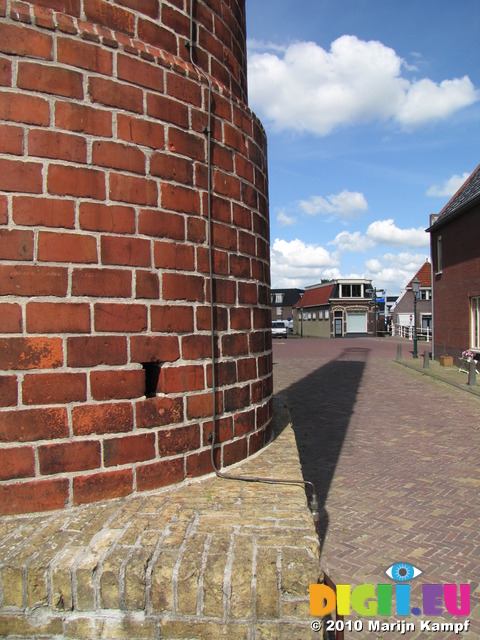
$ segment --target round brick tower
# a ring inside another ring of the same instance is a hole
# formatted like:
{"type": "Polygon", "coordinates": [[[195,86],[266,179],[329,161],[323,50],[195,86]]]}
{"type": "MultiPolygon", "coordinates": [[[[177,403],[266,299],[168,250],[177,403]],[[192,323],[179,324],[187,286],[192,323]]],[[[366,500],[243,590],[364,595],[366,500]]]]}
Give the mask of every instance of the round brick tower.
{"type": "Polygon", "coordinates": [[[56,509],[151,490],[212,472],[210,436],[215,432],[215,466],[224,468],[259,450],[271,437],[272,379],[269,296],[269,239],[265,131],[247,105],[244,0],[190,0],[129,0],[43,0],[20,2],[0,2],[0,514],[56,509]]]}

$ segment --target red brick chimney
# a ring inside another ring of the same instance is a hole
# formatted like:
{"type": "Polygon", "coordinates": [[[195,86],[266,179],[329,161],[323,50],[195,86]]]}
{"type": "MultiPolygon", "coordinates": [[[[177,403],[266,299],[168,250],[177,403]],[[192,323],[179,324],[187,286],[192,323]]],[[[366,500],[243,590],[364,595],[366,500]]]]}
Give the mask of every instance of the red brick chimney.
{"type": "Polygon", "coordinates": [[[269,297],[269,238],[265,131],[247,105],[244,0],[196,0],[191,31],[189,0],[43,0],[10,3],[0,2],[0,514],[58,509],[171,485],[212,471],[209,437],[213,412],[210,304],[208,163],[211,159],[211,218],[215,336],[217,466],[228,466],[259,450],[271,437],[272,373],[269,297]],[[211,108],[211,146],[207,143],[209,103],[211,108]],[[212,83],[211,102],[206,74],[212,83]]]}

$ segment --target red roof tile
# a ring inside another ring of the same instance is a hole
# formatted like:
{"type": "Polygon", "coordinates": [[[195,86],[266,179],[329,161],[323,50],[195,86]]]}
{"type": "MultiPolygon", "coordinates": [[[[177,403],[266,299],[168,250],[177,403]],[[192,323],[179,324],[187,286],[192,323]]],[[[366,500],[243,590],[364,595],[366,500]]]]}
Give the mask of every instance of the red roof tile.
{"type": "Polygon", "coordinates": [[[431,274],[431,263],[427,260],[408,284],[406,288],[411,288],[412,282],[416,276],[420,281],[420,287],[432,287],[431,274]]]}
{"type": "Polygon", "coordinates": [[[304,294],[294,306],[294,308],[302,308],[323,305],[328,304],[332,292],[335,285],[331,284],[332,285],[326,285],[315,288],[305,290],[304,294]]]}

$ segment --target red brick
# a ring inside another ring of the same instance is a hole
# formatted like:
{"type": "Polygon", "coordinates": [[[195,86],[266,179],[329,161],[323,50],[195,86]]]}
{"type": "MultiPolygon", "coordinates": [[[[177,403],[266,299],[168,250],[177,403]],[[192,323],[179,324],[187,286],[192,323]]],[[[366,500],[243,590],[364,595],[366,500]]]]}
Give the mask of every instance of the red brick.
{"type": "Polygon", "coordinates": [[[81,202],[79,210],[79,220],[81,228],[94,231],[102,231],[121,234],[122,233],[135,233],[135,210],[131,207],[116,205],[110,206],[99,203],[81,202]]]}
{"type": "Polygon", "coordinates": [[[229,466],[247,457],[247,438],[243,438],[234,442],[225,444],[223,448],[223,467],[229,466]]]}
{"type": "Polygon", "coordinates": [[[131,297],[132,289],[132,277],[129,270],[87,268],[83,269],[74,269],[72,276],[72,295],[79,296],[110,297],[131,297]]]}
{"type": "Polygon", "coordinates": [[[142,298],[149,299],[159,299],[159,278],[156,272],[141,270],[137,270],[135,277],[135,297],[138,299],[142,298]]]}
{"type": "Polygon", "coordinates": [[[93,22],[130,35],[134,35],[135,29],[135,17],[132,12],[99,0],[85,0],[84,5],[85,14],[87,19],[93,22]]]}
{"type": "Polygon", "coordinates": [[[238,249],[239,253],[245,253],[256,257],[256,243],[255,236],[249,233],[240,230],[238,238],[238,249]]]}
{"type": "Polygon", "coordinates": [[[11,155],[23,155],[23,129],[15,126],[0,125],[0,153],[3,153],[11,155]]]}
{"type": "Polygon", "coordinates": [[[66,408],[46,408],[22,410],[17,409],[3,412],[0,424],[0,441],[5,442],[30,442],[38,440],[53,439],[68,437],[68,421],[66,408]]]}
{"type": "Polygon", "coordinates": [[[7,58],[0,57],[0,86],[11,86],[12,80],[12,66],[11,61],[7,58]]]}
{"type": "MultiPolygon", "coordinates": [[[[237,299],[237,283],[233,280],[227,280],[215,278],[213,284],[213,296],[216,303],[236,304],[237,299]]],[[[207,300],[210,300],[210,292],[208,292],[207,300]]]]}
{"type": "Polygon", "coordinates": [[[86,168],[82,168],[59,165],[50,165],[48,171],[48,180],[47,184],[49,193],[59,195],[70,195],[104,200],[106,195],[105,184],[105,175],[103,171],[86,168]]]}
{"type": "Polygon", "coordinates": [[[90,374],[90,385],[92,397],[96,400],[127,399],[132,398],[137,398],[145,395],[145,372],[142,370],[109,370],[105,371],[92,371],[90,374]]]}
{"type": "Polygon", "coordinates": [[[19,64],[17,84],[19,88],[72,98],[79,99],[83,99],[83,77],[80,73],[65,69],[56,67],[27,62],[20,62],[19,64]]]}
{"type": "Polygon", "coordinates": [[[184,360],[191,360],[206,359],[211,357],[211,335],[201,335],[195,334],[182,337],[182,356],[184,360]]]}
{"type": "Polygon", "coordinates": [[[235,252],[237,251],[237,233],[235,228],[233,228],[229,225],[218,223],[213,223],[212,228],[212,237],[214,246],[235,252]]]}
{"type": "Polygon", "coordinates": [[[193,271],[195,268],[195,254],[194,247],[190,245],[183,245],[178,243],[164,242],[155,242],[154,249],[154,256],[155,268],[172,269],[179,271],[193,271]]]}
{"type": "Polygon", "coordinates": [[[16,447],[12,448],[0,449],[0,480],[8,480],[31,477],[35,476],[35,466],[34,451],[32,447],[16,447]]]}
{"type": "Polygon", "coordinates": [[[137,266],[150,267],[151,263],[150,245],[150,241],[139,238],[108,236],[102,236],[101,241],[101,248],[102,264],[107,265],[137,266]]]}
{"type": "Polygon", "coordinates": [[[160,121],[171,123],[184,128],[188,128],[189,124],[189,111],[187,106],[167,96],[163,96],[155,94],[147,94],[147,114],[151,117],[156,118],[160,121]]]}
{"type": "Polygon", "coordinates": [[[42,33],[35,29],[28,28],[23,25],[18,25],[7,24],[4,20],[0,25],[0,51],[9,54],[52,60],[53,40],[51,35],[42,33]]]}
{"type": "Polygon", "coordinates": [[[64,262],[97,263],[97,247],[95,237],[90,235],[46,232],[40,231],[38,235],[38,260],[41,262],[64,262]]]}
{"type": "Polygon", "coordinates": [[[230,225],[232,220],[232,200],[225,198],[221,198],[214,194],[212,201],[212,216],[214,220],[222,221],[230,225]]]}
{"type": "MultiPolygon", "coordinates": [[[[217,418],[215,428],[215,443],[218,444],[233,439],[233,419],[231,415],[224,418],[217,418]]],[[[203,423],[203,445],[208,446],[211,442],[211,436],[213,436],[213,421],[203,423]]]]}
{"type": "Polygon", "coordinates": [[[68,479],[54,479],[56,480],[27,482],[5,485],[0,487],[0,514],[7,515],[46,511],[60,509],[65,506],[68,498],[69,488],[69,483],[68,479]]]}
{"type": "Polygon", "coordinates": [[[238,282],[238,302],[241,304],[247,304],[256,305],[258,302],[257,291],[257,287],[255,283],[250,283],[238,282]]]}
{"type": "Polygon", "coordinates": [[[243,387],[236,387],[229,389],[225,390],[224,395],[225,411],[234,411],[241,408],[247,407],[250,403],[250,389],[248,385],[243,387]]]}
{"type": "Polygon", "coordinates": [[[18,225],[55,227],[68,228],[73,228],[75,224],[75,206],[72,200],[23,196],[13,197],[13,219],[18,225]]]}
{"type": "Polygon", "coordinates": [[[145,174],[145,157],[141,150],[136,147],[108,141],[97,141],[93,143],[92,154],[92,164],[115,169],[128,171],[141,174],[145,174]]]}
{"type": "Polygon", "coordinates": [[[2,375],[0,378],[0,407],[5,407],[14,406],[17,404],[18,398],[17,377],[14,375],[2,375]]]}
{"type": "Polygon", "coordinates": [[[257,376],[256,367],[256,358],[246,358],[244,359],[239,359],[237,362],[238,382],[242,382],[253,379],[257,376]]]}
{"type": "Polygon", "coordinates": [[[137,488],[140,492],[174,484],[183,481],[185,477],[184,466],[184,462],[183,458],[162,461],[136,467],[137,488]]]}
{"type": "Polygon", "coordinates": [[[43,188],[42,171],[43,167],[40,163],[28,162],[18,160],[0,159],[0,190],[5,191],[32,193],[41,193],[43,188]]]}
{"type": "Polygon", "coordinates": [[[51,131],[39,130],[30,130],[28,137],[28,152],[29,156],[37,156],[81,163],[87,162],[87,152],[86,141],[83,137],[51,131]]]}
{"type": "MultiPolygon", "coordinates": [[[[112,137],[112,115],[110,111],[95,108],[83,105],[60,101],[56,101],[55,106],[55,123],[57,127],[64,129],[105,137],[112,137]]],[[[41,121],[39,124],[49,124],[41,121]]]]}
{"type": "Polygon", "coordinates": [[[181,183],[185,185],[193,185],[193,165],[190,160],[176,156],[172,154],[162,153],[157,153],[152,156],[150,164],[150,171],[151,175],[157,176],[167,180],[173,180],[181,183]]]}
{"type": "Polygon", "coordinates": [[[112,53],[99,46],[72,38],[59,37],[57,40],[57,61],[72,66],[74,66],[93,71],[100,74],[111,76],[113,69],[113,57],[112,53]]]}
{"type": "Polygon", "coordinates": [[[162,23],[173,31],[186,37],[189,37],[190,22],[186,14],[173,9],[167,5],[162,7],[162,23]]]}
{"type": "Polygon", "coordinates": [[[53,30],[55,29],[54,14],[53,10],[47,8],[35,6],[33,7],[34,15],[34,21],[36,26],[53,30]]]}
{"type": "Polygon", "coordinates": [[[199,136],[193,133],[171,127],[169,131],[168,140],[168,148],[171,152],[188,157],[201,162],[205,161],[205,148],[206,144],[205,137],[199,136]]]}
{"type": "MultiPolygon", "coordinates": [[[[158,123],[122,114],[118,114],[117,119],[117,128],[118,138],[139,145],[150,147],[154,149],[164,148],[165,134],[164,126],[158,123]]],[[[155,173],[151,167],[151,175],[159,175],[155,173]]],[[[153,158],[150,164],[153,165],[153,158]]]]}
{"type": "Polygon", "coordinates": [[[30,231],[14,229],[10,230],[1,228],[0,231],[0,259],[7,260],[25,261],[33,259],[33,231],[30,231]]]}
{"type": "Polygon", "coordinates": [[[155,397],[142,400],[136,403],[136,425],[138,429],[143,428],[152,428],[183,422],[183,402],[182,398],[155,397]]]}
{"type": "Polygon", "coordinates": [[[251,263],[250,259],[244,256],[234,255],[230,255],[230,275],[234,276],[238,278],[248,279],[252,277],[251,267],[251,263]]]}
{"type": "Polygon", "coordinates": [[[41,337],[35,338],[13,338],[8,338],[0,339],[0,369],[9,370],[46,369],[60,367],[63,363],[62,341],[58,338],[45,338],[41,337]]]}
{"type": "Polygon", "coordinates": [[[143,95],[142,90],[128,85],[105,79],[92,76],[89,80],[89,92],[92,102],[96,102],[107,106],[126,110],[132,112],[143,113],[143,95]]]}
{"type": "Polygon", "coordinates": [[[38,452],[40,469],[41,475],[49,475],[94,469],[100,467],[101,463],[100,441],[77,441],[64,443],[39,446],[38,452]]]}
{"type": "Polygon", "coordinates": [[[128,303],[129,304],[97,303],[94,308],[94,322],[96,331],[114,332],[141,332],[146,331],[148,325],[147,314],[147,309],[145,305],[128,303]]]}
{"type": "Polygon", "coordinates": [[[223,356],[237,356],[244,355],[248,354],[249,347],[248,340],[248,333],[232,333],[222,337],[222,352],[223,356]]]}
{"type": "Polygon", "coordinates": [[[200,429],[199,425],[189,425],[176,428],[172,428],[165,430],[159,432],[159,454],[163,457],[176,455],[200,448],[200,429]]]}
{"type": "Polygon", "coordinates": [[[177,274],[179,273],[164,273],[162,277],[163,300],[185,300],[199,302],[203,302],[205,298],[204,286],[205,282],[204,278],[200,276],[177,274]]]}
{"type": "MultiPolygon", "coordinates": [[[[225,386],[235,384],[237,381],[237,375],[236,364],[234,360],[228,360],[230,361],[216,362],[215,366],[216,382],[217,387],[225,386]]],[[[212,386],[212,367],[210,363],[207,366],[207,386],[211,388],[212,386]]]]}
{"type": "Polygon", "coordinates": [[[22,388],[22,396],[24,405],[58,404],[66,404],[70,402],[81,402],[86,400],[86,375],[82,373],[55,373],[53,374],[31,374],[24,377],[22,388]]]}
{"type": "Polygon", "coordinates": [[[206,238],[206,224],[205,220],[192,217],[187,218],[187,238],[190,242],[194,242],[203,243],[206,238]]]}
{"type": "MultiPolygon", "coordinates": [[[[186,462],[187,478],[191,478],[206,475],[214,471],[211,460],[211,450],[210,449],[186,456],[186,462]]],[[[218,449],[215,454],[217,468],[219,468],[218,449]]]]}
{"type": "Polygon", "coordinates": [[[8,222],[8,201],[6,196],[4,195],[0,195],[0,224],[7,224],[8,222]]]}
{"type": "Polygon", "coordinates": [[[236,176],[217,170],[214,171],[214,177],[213,181],[215,192],[236,200],[240,200],[240,182],[236,176]]]}
{"type": "Polygon", "coordinates": [[[231,147],[242,154],[246,155],[247,151],[246,144],[246,136],[240,131],[235,127],[225,123],[224,126],[224,138],[225,144],[231,147]]]}
{"type": "Polygon", "coordinates": [[[151,330],[155,332],[182,333],[191,333],[194,329],[193,307],[189,306],[177,306],[161,305],[161,306],[151,306],[151,330]]]}
{"type": "Polygon", "coordinates": [[[186,366],[162,367],[160,373],[158,391],[165,394],[183,392],[190,392],[196,390],[201,390],[205,388],[204,373],[204,369],[202,365],[188,365],[186,366]]]}
{"type": "Polygon", "coordinates": [[[233,221],[235,225],[243,228],[247,230],[252,230],[252,215],[251,210],[241,205],[234,203],[233,206],[233,221]]]}
{"type": "Polygon", "coordinates": [[[122,80],[158,91],[163,93],[164,72],[162,68],[142,60],[137,59],[130,56],[119,54],[117,60],[117,75],[118,79],[122,80]]]}
{"type": "Polygon", "coordinates": [[[155,458],[156,454],[155,449],[155,434],[151,433],[143,434],[113,438],[104,440],[104,444],[103,448],[104,452],[104,466],[115,466],[137,462],[141,462],[155,458]]]}
{"type": "Polygon", "coordinates": [[[201,84],[188,79],[183,76],[172,72],[167,75],[167,94],[187,103],[200,107],[202,104],[202,88],[201,84]]]}
{"type": "MultiPolygon", "coordinates": [[[[195,419],[207,417],[211,417],[213,412],[213,400],[212,393],[204,393],[202,394],[189,394],[187,397],[187,415],[188,419],[195,419]]],[[[216,413],[221,415],[223,408],[223,398],[221,393],[216,393],[216,413]]]]}
{"type": "Polygon", "coordinates": [[[139,6],[138,0],[117,0],[117,4],[130,8],[139,13],[141,13],[155,19],[159,18],[159,0],[142,0],[142,2],[139,6]]]}
{"type": "Polygon", "coordinates": [[[175,362],[180,356],[179,352],[178,337],[174,336],[134,336],[130,338],[131,358],[131,362],[175,362]]]}
{"type": "Polygon", "coordinates": [[[49,103],[42,98],[26,95],[19,94],[18,92],[4,93],[0,93],[0,119],[22,123],[47,126],[50,119],[50,110],[49,103]]]}
{"type": "Polygon", "coordinates": [[[138,22],[138,38],[143,42],[150,44],[167,51],[177,56],[177,36],[170,31],[166,29],[159,24],[151,21],[142,19],[140,18],[138,22]]]}
{"type": "Polygon", "coordinates": [[[139,233],[144,235],[181,240],[185,239],[185,220],[183,216],[172,214],[156,209],[154,210],[145,209],[140,211],[139,218],[139,233]]]}
{"type": "Polygon", "coordinates": [[[127,363],[127,342],[125,337],[119,336],[91,336],[89,337],[71,337],[67,339],[67,365],[70,367],[91,367],[101,365],[122,365],[127,363]]]}
{"type": "Polygon", "coordinates": [[[131,469],[116,471],[108,473],[98,473],[87,476],[74,477],[73,482],[73,503],[76,505],[95,502],[120,497],[124,497],[132,493],[133,487],[133,473],[131,469]]]}
{"type": "Polygon", "coordinates": [[[66,268],[56,267],[49,267],[29,265],[0,265],[0,288],[3,294],[8,295],[27,296],[42,295],[65,296],[68,284],[68,272],[66,268]]]}
{"type": "Polygon", "coordinates": [[[234,428],[235,436],[245,435],[255,430],[256,426],[255,411],[254,409],[240,413],[236,414],[234,418],[234,428]]]}
{"type": "Polygon", "coordinates": [[[133,430],[133,411],[131,403],[105,403],[101,404],[77,406],[72,409],[73,433],[81,436],[93,434],[100,434],[126,432],[133,430]]]}
{"type": "Polygon", "coordinates": [[[28,333],[85,333],[90,331],[90,306],[86,303],[60,303],[38,302],[32,302],[27,304],[26,311],[26,324],[28,333]]]}
{"type": "Polygon", "coordinates": [[[158,200],[158,191],[156,182],[144,178],[114,173],[110,173],[110,197],[112,200],[144,205],[156,205],[158,200]]]}

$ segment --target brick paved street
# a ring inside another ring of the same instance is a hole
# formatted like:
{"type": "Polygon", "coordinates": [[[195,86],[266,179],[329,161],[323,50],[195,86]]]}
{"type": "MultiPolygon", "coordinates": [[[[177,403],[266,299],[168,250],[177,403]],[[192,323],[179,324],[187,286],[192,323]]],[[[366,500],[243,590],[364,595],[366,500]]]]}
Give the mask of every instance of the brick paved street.
{"type": "MultiPolygon", "coordinates": [[[[274,343],[274,390],[286,397],[292,416],[305,479],[315,481],[321,498],[322,567],[336,584],[389,583],[383,572],[395,562],[409,562],[425,572],[412,582],[412,606],[421,606],[421,583],[470,583],[472,592],[471,625],[468,633],[438,632],[420,632],[420,618],[408,617],[403,620],[416,623],[416,630],[401,637],[446,640],[454,638],[480,639],[480,530],[479,416],[480,398],[395,363],[397,344],[394,338],[334,340],[312,339],[291,339],[274,343]]],[[[346,638],[397,640],[401,633],[367,631],[366,626],[362,632],[346,632],[346,638]]],[[[446,614],[431,620],[438,622],[464,621],[446,614]]],[[[411,346],[404,342],[404,359],[410,358],[411,346]]],[[[459,383],[463,385],[467,378],[459,374],[459,383]]]]}

